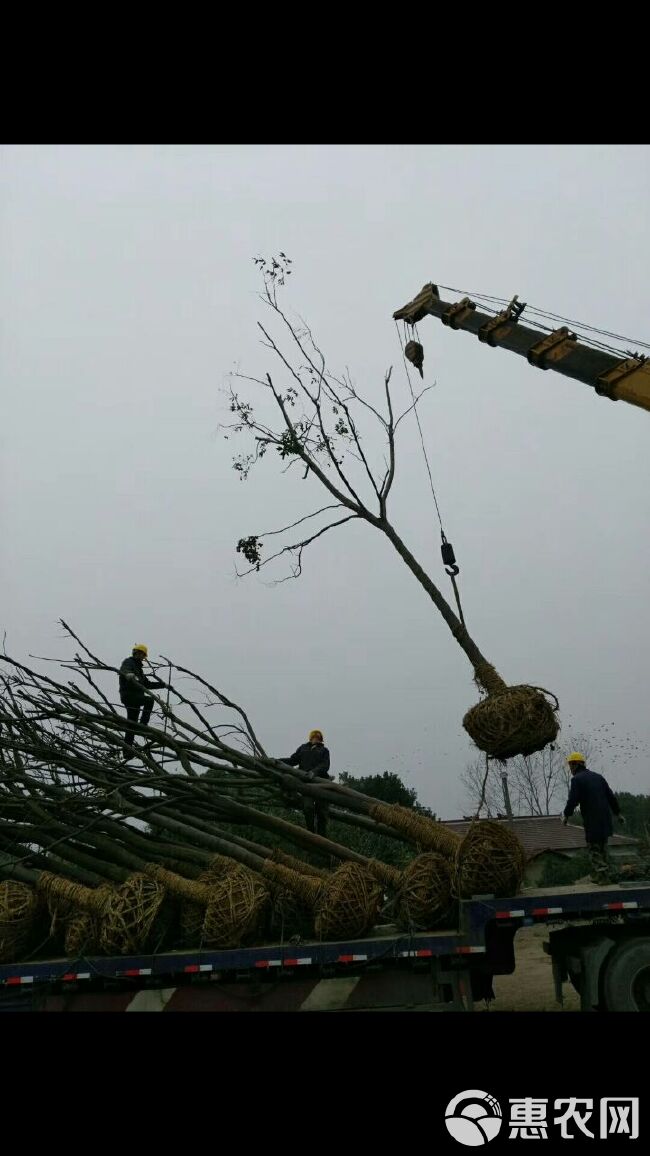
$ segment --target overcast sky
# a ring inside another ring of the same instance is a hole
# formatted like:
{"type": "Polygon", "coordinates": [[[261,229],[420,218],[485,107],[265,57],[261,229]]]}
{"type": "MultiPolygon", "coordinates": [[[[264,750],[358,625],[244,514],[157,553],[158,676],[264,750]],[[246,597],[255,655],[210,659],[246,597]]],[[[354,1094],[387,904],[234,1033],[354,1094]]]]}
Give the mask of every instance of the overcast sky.
{"type": "MultiPolygon", "coordinates": [[[[0,154],[1,468],[1,627],[12,655],[65,653],[57,620],[62,616],[105,658],[118,664],[137,640],[202,672],[246,706],[268,751],[287,755],[315,725],[323,729],[335,772],[397,771],[444,818],[466,810],[458,777],[473,753],[460,721],[477,696],[470,666],[440,616],[387,541],[366,527],[345,526],[310,548],[301,580],[273,587],[264,575],[235,579],[237,538],[285,524],[323,502],[316,486],[282,474],[273,454],[242,484],[231,468],[233,445],[217,432],[226,415],[222,391],[229,371],[276,369],[260,345],[256,322],[264,316],[253,256],[287,252],[294,268],[284,301],[308,320],[335,371],[349,366],[358,386],[373,403],[382,400],[384,371],[392,364],[395,395],[405,403],[409,393],[392,314],[430,281],[468,291],[520,299],[563,316],[646,341],[650,260],[650,150],[645,147],[108,146],[3,148],[0,154]]],[[[599,398],[590,389],[427,319],[418,326],[425,351],[425,384],[437,383],[422,403],[421,418],[446,531],[461,566],[460,582],[469,632],[507,681],[544,685],[559,696],[564,734],[605,734],[596,764],[618,789],[650,790],[648,710],[650,413],[599,398]]],[[[415,424],[403,425],[392,514],[397,529],[449,598],[453,596],[440,559],[438,530],[415,424]]]]}

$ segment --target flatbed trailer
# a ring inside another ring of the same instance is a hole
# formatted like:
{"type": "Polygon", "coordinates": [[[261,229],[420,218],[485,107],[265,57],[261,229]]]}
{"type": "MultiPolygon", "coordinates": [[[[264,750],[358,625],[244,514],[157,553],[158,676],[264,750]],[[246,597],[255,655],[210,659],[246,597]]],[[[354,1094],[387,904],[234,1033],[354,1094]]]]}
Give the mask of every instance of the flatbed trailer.
{"type": "Polygon", "coordinates": [[[492,977],[516,971],[516,933],[523,927],[542,924],[550,928],[545,950],[551,957],[557,1000],[561,1002],[564,982],[571,982],[580,995],[581,1010],[650,1010],[650,881],[609,886],[579,885],[540,889],[529,888],[512,897],[477,896],[460,902],[457,928],[408,934],[389,924],[377,928],[364,939],[345,942],[296,941],[227,950],[177,950],[148,955],[67,959],[39,959],[0,966],[0,1011],[312,1011],[321,1010],[472,1011],[476,1001],[493,998],[492,977]]]}

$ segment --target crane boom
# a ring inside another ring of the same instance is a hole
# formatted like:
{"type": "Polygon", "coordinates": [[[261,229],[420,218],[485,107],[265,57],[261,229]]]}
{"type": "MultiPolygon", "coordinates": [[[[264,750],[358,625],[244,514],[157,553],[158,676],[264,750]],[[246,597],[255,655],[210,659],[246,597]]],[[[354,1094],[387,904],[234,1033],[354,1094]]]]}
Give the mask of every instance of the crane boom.
{"type": "Polygon", "coordinates": [[[455,303],[442,300],[436,285],[428,283],[412,301],[393,314],[394,319],[414,325],[428,314],[438,318],[451,329],[461,329],[474,334],[483,342],[493,347],[499,347],[526,357],[530,364],[544,370],[551,369],[591,386],[599,394],[614,400],[621,400],[650,411],[650,364],[645,357],[637,354],[622,359],[613,354],[582,344],[566,326],[544,335],[538,330],[521,324],[519,317],[526,306],[515,298],[496,316],[480,312],[473,301],[466,297],[455,303]]]}

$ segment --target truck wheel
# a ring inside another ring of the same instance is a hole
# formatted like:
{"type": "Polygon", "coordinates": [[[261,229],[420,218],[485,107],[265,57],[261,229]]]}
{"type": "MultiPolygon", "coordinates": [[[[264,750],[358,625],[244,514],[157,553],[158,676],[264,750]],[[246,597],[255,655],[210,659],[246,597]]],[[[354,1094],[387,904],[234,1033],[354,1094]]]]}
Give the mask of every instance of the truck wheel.
{"type": "Polygon", "coordinates": [[[639,938],[627,941],[617,948],[610,957],[605,967],[603,986],[604,1003],[608,1011],[650,1011],[650,938],[639,938]]]}

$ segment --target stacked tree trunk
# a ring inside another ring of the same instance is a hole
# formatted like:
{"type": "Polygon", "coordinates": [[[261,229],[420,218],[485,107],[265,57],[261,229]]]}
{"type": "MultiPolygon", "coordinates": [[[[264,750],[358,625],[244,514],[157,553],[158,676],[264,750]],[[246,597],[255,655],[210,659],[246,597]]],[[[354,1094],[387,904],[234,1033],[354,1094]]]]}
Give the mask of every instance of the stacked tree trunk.
{"type": "Polygon", "coordinates": [[[245,712],[204,679],[170,663],[168,682],[177,703],[156,699],[164,724],[136,728],[143,741],[136,764],[122,759],[124,716],[105,692],[101,681],[118,673],[84,650],[63,666],[83,680],[58,681],[5,656],[0,705],[0,959],[6,963],[38,948],[72,954],[120,955],[178,946],[227,948],[296,936],[336,940],[366,936],[387,915],[407,932],[454,924],[456,900],[478,893],[515,894],[523,873],[523,850],[505,823],[475,823],[464,840],[419,810],[380,803],[338,783],[317,781],[269,756],[262,747],[245,712]],[[328,804],[339,821],[399,840],[412,856],[400,869],[313,834],[278,813],[308,799],[328,804]],[[232,832],[238,823],[259,830],[261,842],[232,832]],[[269,835],[295,848],[295,854],[264,846],[269,835]],[[191,692],[177,690],[171,672],[191,681],[191,692]]]}

